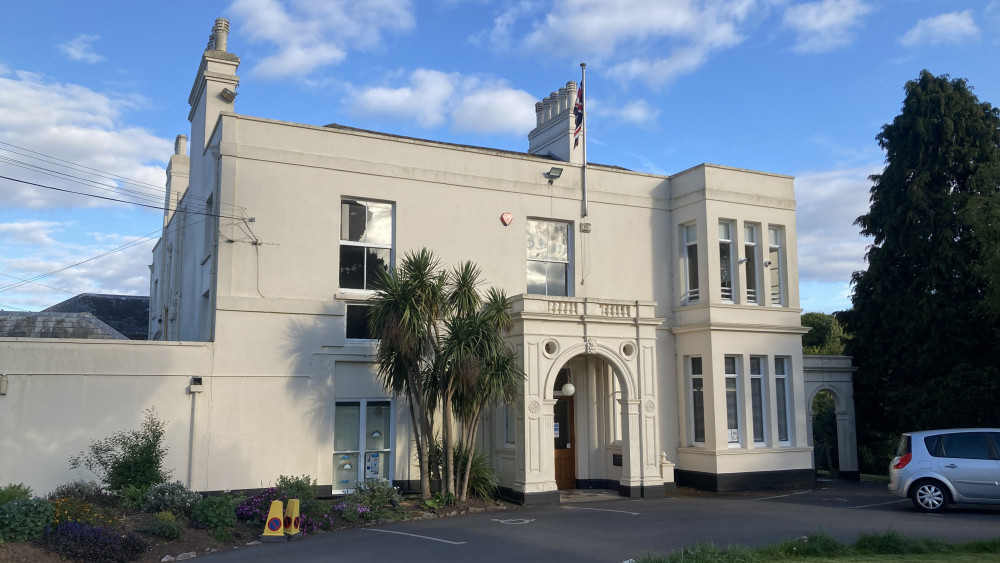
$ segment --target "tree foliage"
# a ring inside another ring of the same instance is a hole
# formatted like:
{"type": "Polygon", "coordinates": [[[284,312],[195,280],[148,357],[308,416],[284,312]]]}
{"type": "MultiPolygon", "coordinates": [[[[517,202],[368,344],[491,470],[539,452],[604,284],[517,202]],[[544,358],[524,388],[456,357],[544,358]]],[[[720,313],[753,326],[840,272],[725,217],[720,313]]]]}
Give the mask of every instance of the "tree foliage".
{"type": "Polygon", "coordinates": [[[874,239],[866,254],[867,269],[853,274],[853,309],[845,317],[853,337],[847,351],[856,362],[855,394],[862,442],[877,443],[892,433],[936,427],[995,425],[1000,386],[1000,364],[995,347],[1000,338],[998,295],[1000,236],[1000,111],[975,97],[966,81],[922,72],[917,80],[906,83],[902,112],[875,137],[887,155],[884,171],[871,177],[870,211],[856,220],[862,234],[874,239]]]}
{"type": "Polygon", "coordinates": [[[154,408],[143,410],[143,420],[138,430],[119,431],[108,437],[91,443],[87,451],[82,451],[69,459],[70,469],[85,468],[95,473],[110,491],[119,491],[131,485],[144,490],[152,485],[166,481],[171,473],[162,466],[168,450],[164,443],[166,423],[158,418],[154,408]]]}
{"type": "Polygon", "coordinates": [[[842,355],[845,348],[845,335],[840,323],[834,315],[815,312],[802,314],[801,324],[812,329],[802,337],[803,355],[842,355]]]}
{"type": "Polygon", "coordinates": [[[385,388],[406,399],[415,436],[423,499],[430,498],[430,461],[439,412],[442,437],[442,490],[464,501],[468,489],[473,456],[455,457],[456,448],[472,451],[483,410],[493,402],[510,399],[524,375],[513,352],[504,341],[504,335],[512,325],[507,296],[496,287],[480,292],[481,270],[474,264],[466,261],[448,272],[430,250],[423,250],[407,253],[397,269],[384,270],[378,281],[369,312],[369,330],[380,339],[377,354],[378,373],[385,388]],[[464,467],[455,467],[455,459],[465,459],[464,467]]]}

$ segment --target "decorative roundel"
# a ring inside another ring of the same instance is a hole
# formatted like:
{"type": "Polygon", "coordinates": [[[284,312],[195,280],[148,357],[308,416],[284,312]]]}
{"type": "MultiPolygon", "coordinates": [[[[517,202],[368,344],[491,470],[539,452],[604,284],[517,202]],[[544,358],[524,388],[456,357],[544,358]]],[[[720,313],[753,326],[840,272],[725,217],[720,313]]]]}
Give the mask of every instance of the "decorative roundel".
{"type": "Polygon", "coordinates": [[[289,514],[284,517],[284,524],[285,528],[290,528],[292,524],[292,518],[289,514]]]}
{"type": "Polygon", "coordinates": [[[630,359],[634,357],[636,353],[636,345],[632,342],[627,341],[622,343],[619,349],[621,355],[627,359],[630,359]]]}
{"type": "Polygon", "coordinates": [[[645,411],[650,413],[654,411],[655,407],[653,401],[647,401],[645,404],[645,411]]]}
{"type": "Polygon", "coordinates": [[[282,528],[282,524],[281,519],[276,517],[270,519],[267,524],[267,528],[274,533],[282,528]]]}
{"type": "Polygon", "coordinates": [[[555,339],[548,339],[543,344],[543,353],[547,358],[551,358],[558,354],[560,347],[558,343],[555,339]]]}
{"type": "Polygon", "coordinates": [[[299,528],[300,524],[300,517],[296,516],[294,519],[294,526],[295,528],[299,528]]]}
{"type": "Polygon", "coordinates": [[[529,403],[528,409],[531,413],[535,414],[539,411],[540,407],[539,403],[536,401],[531,401],[530,405],[529,403]]]}

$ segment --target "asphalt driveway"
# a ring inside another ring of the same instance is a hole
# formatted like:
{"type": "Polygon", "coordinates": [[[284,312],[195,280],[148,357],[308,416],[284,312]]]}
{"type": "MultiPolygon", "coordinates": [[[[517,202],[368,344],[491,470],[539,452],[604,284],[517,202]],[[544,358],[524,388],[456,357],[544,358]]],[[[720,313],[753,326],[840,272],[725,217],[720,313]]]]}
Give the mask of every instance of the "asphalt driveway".
{"type": "Polygon", "coordinates": [[[908,500],[890,496],[882,484],[825,481],[808,491],[768,493],[715,494],[681,490],[664,499],[642,500],[612,498],[470,515],[457,518],[413,521],[348,530],[314,536],[295,542],[260,545],[209,555],[210,562],[321,561],[443,561],[453,560],[487,562],[619,562],[647,553],[663,554],[704,540],[720,545],[760,546],[822,530],[841,541],[853,542],[860,533],[893,530],[907,535],[933,537],[952,542],[1000,537],[1000,508],[961,506],[935,516],[916,512],[908,500]]]}

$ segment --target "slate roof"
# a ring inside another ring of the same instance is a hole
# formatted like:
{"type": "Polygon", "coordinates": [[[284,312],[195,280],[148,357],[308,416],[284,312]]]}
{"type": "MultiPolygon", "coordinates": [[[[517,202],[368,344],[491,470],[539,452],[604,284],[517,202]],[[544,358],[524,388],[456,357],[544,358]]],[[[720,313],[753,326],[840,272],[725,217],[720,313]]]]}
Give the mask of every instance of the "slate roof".
{"type": "Polygon", "coordinates": [[[84,293],[50,307],[41,311],[48,313],[89,313],[129,339],[136,340],[148,340],[149,310],[149,297],[84,293]]]}
{"type": "Polygon", "coordinates": [[[0,337],[49,338],[86,339],[128,340],[128,338],[90,313],[11,312],[0,311],[0,337]]]}

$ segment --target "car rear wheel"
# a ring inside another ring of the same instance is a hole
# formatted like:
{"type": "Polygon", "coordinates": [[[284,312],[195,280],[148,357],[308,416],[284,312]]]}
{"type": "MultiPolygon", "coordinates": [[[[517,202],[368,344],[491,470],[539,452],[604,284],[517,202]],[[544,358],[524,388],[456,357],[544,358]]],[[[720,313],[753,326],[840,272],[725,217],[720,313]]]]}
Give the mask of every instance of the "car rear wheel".
{"type": "Polygon", "coordinates": [[[932,480],[922,480],[913,485],[910,492],[910,497],[914,505],[921,511],[931,513],[937,513],[941,512],[946,508],[948,501],[948,492],[940,482],[932,480]]]}

